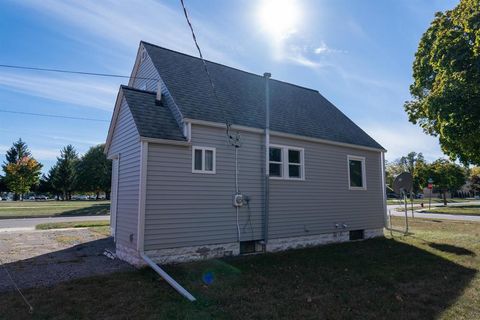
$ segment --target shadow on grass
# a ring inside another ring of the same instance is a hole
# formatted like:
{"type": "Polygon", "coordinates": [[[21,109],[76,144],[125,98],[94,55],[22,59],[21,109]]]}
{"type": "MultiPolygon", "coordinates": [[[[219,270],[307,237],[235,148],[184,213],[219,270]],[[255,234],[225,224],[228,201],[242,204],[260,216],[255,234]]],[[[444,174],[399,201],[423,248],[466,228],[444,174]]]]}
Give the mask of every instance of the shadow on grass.
{"type": "Polygon", "coordinates": [[[69,210],[62,213],[56,216],[91,216],[108,215],[110,212],[110,205],[111,204],[108,203],[104,204],[94,204],[88,207],[81,208],[69,210]]]}
{"type": "MultiPolygon", "coordinates": [[[[149,269],[67,282],[51,288],[37,288],[24,291],[35,309],[33,319],[53,318],[66,319],[73,316],[78,319],[98,318],[127,319],[134,318],[187,319],[416,319],[434,319],[455,302],[475,275],[477,270],[467,268],[416,247],[389,239],[370,240],[262,255],[247,256],[167,266],[166,270],[199,300],[190,304],[163,281],[158,281],[158,276],[149,269]],[[210,285],[205,284],[206,273],[211,281],[210,285]]],[[[16,293],[0,295],[0,317],[10,318],[28,313],[16,293]]],[[[35,263],[40,259],[49,260],[41,256],[29,260],[28,264],[43,265],[35,263]]],[[[46,277],[39,268],[37,277],[46,277]]],[[[22,270],[18,270],[17,277],[22,278],[22,270]]],[[[62,274],[61,264],[56,271],[62,274]]]]}
{"type": "Polygon", "coordinates": [[[460,247],[452,245],[446,244],[432,243],[428,243],[428,245],[432,248],[448,253],[452,253],[458,255],[464,255],[475,256],[474,252],[465,248],[460,247]]]}

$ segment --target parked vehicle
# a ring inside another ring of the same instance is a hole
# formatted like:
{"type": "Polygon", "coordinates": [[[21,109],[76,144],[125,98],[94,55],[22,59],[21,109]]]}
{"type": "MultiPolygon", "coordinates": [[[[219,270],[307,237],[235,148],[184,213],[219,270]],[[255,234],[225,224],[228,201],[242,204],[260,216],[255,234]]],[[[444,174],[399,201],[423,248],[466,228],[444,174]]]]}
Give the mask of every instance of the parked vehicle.
{"type": "Polygon", "coordinates": [[[36,197],[35,195],[35,200],[44,200],[44,201],[48,200],[48,197],[44,195],[37,195],[36,197]]]}

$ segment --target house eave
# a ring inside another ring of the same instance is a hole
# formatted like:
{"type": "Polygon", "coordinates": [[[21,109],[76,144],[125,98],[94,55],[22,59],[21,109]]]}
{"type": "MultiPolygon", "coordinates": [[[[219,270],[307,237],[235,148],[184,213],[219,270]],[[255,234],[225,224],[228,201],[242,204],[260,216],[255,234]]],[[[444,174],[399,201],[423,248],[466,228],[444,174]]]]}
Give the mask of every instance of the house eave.
{"type": "MultiPolygon", "coordinates": [[[[378,152],[387,152],[387,150],[382,148],[377,148],[359,145],[328,140],[324,139],[316,138],[293,134],[270,130],[270,135],[278,137],[288,138],[305,141],[325,144],[338,146],[350,148],[355,149],[371,151],[378,152]]],[[[196,119],[188,118],[184,118],[184,121],[188,123],[207,126],[221,128],[225,128],[225,124],[223,123],[214,122],[196,119]]],[[[264,129],[257,128],[239,125],[231,125],[231,129],[236,130],[255,133],[264,133],[264,129]]]]}
{"type": "Polygon", "coordinates": [[[140,136],[140,141],[143,142],[153,143],[162,144],[174,145],[181,146],[191,146],[191,142],[186,141],[174,140],[165,139],[146,137],[140,136]]]}

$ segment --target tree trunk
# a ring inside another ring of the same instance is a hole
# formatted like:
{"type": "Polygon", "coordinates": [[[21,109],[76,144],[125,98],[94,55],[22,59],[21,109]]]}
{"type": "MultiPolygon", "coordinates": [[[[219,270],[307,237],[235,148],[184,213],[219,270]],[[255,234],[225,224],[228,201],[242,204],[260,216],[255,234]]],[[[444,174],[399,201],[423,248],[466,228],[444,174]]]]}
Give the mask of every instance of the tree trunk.
{"type": "Polygon", "coordinates": [[[447,206],[447,202],[446,191],[443,191],[443,201],[445,206],[447,206]]]}
{"type": "Polygon", "coordinates": [[[100,192],[97,191],[96,194],[96,200],[99,200],[100,196],[100,192]]]}

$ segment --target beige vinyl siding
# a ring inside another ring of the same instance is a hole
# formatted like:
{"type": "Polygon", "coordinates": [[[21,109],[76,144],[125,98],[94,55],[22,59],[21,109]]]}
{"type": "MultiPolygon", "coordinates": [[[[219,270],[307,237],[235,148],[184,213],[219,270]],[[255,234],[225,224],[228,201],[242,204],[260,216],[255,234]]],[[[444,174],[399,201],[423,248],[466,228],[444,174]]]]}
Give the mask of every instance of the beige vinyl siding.
{"type": "MultiPolygon", "coordinates": [[[[235,191],[234,148],[227,143],[226,133],[223,129],[192,125],[192,145],[196,146],[216,148],[216,174],[192,173],[192,147],[165,145],[149,143],[145,226],[145,250],[233,242],[237,241],[236,216],[232,198],[235,191]]],[[[246,207],[240,208],[241,240],[254,240],[262,238],[262,180],[261,135],[242,132],[242,146],[239,150],[239,184],[241,192],[250,197],[250,208],[246,207]]]]}
{"type": "Polygon", "coordinates": [[[140,148],[139,135],[132,116],[124,98],[123,99],[113,134],[111,144],[109,151],[109,156],[119,155],[118,185],[117,216],[117,225],[116,241],[121,244],[134,248],[136,248],[137,234],[138,212],[139,187],[140,175],[140,148]],[[129,241],[131,233],[133,236],[133,242],[129,241]]]}
{"type": "Polygon", "coordinates": [[[335,224],[347,224],[347,230],[381,228],[383,227],[383,195],[381,177],[381,153],[331,145],[277,137],[271,137],[271,144],[285,145],[304,148],[305,166],[305,181],[283,180],[270,179],[270,205],[269,238],[276,238],[311,235],[336,231],[335,224]],[[349,190],[348,169],[347,155],[365,157],[366,177],[367,190],[349,190]]]}

